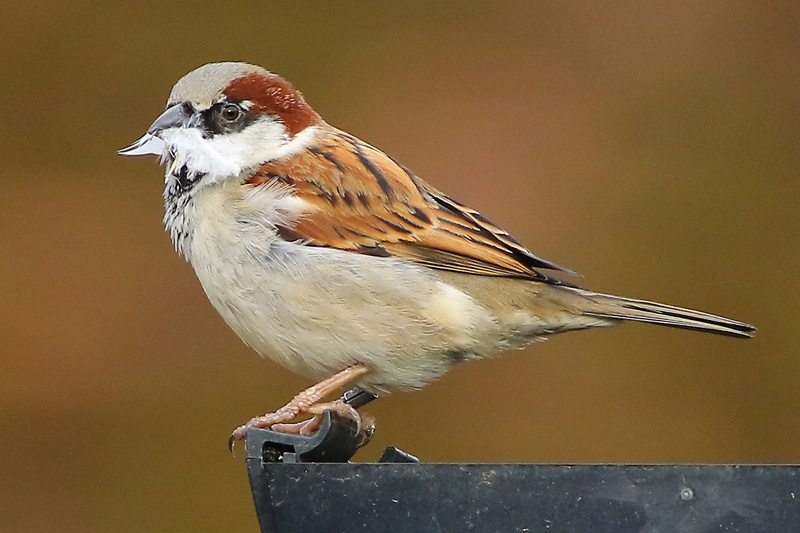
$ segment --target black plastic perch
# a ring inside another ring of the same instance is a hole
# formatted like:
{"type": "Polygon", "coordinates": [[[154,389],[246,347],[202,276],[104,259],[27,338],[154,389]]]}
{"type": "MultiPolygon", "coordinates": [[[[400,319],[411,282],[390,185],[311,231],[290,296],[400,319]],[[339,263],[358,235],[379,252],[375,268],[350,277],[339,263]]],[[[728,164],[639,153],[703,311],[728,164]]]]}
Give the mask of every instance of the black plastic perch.
{"type": "Polygon", "coordinates": [[[289,532],[312,531],[339,532],[359,531],[382,532],[472,531],[487,532],[539,531],[556,532],[687,532],[800,532],[800,466],[719,465],[547,465],[525,464],[421,464],[412,456],[390,446],[379,463],[348,463],[360,441],[354,421],[325,412],[319,432],[312,437],[282,434],[268,430],[249,429],[246,436],[247,465],[259,522],[262,532],[289,532]]]}

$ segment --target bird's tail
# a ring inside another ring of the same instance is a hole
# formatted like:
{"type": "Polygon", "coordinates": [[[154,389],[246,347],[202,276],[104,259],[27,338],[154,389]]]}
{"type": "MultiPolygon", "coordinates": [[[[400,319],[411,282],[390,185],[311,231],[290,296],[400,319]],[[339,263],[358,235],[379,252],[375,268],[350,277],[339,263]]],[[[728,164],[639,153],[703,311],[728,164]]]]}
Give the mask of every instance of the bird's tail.
{"type": "Polygon", "coordinates": [[[604,319],[636,321],[705,332],[741,338],[747,338],[751,337],[756,328],[749,324],[707,313],[653,302],[590,292],[579,289],[572,289],[586,299],[580,307],[581,314],[604,319]]]}

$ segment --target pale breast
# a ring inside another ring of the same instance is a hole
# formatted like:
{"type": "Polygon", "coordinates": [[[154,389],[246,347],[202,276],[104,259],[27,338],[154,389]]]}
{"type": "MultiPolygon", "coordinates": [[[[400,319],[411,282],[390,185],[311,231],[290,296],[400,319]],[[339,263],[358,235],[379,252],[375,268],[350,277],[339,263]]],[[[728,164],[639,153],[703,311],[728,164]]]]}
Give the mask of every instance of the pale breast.
{"type": "Polygon", "coordinates": [[[283,191],[261,190],[257,203],[245,190],[228,185],[206,188],[194,196],[193,235],[187,255],[209,299],[232,329],[259,353],[300,374],[319,380],[359,361],[372,370],[360,383],[377,391],[418,388],[446,372],[456,360],[488,354],[497,349],[502,334],[492,316],[468,294],[444,282],[432,271],[397,259],[376,257],[281,240],[272,226],[277,218],[290,216],[290,210],[303,208],[283,191]]]}

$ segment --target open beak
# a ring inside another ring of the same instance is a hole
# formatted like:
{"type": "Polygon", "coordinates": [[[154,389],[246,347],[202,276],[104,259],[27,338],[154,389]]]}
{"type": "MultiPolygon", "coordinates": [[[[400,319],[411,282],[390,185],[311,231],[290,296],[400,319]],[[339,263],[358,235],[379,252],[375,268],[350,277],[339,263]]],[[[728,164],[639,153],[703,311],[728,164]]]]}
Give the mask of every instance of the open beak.
{"type": "Polygon", "coordinates": [[[180,103],[167,108],[151,125],[143,136],[131,145],[122,149],[118,150],[118,154],[124,156],[163,155],[166,148],[165,142],[158,137],[158,133],[166,129],[189,126],[193,115],[187,113],[187,107],[180,103]]]}
{"type": "Polygon", "coordinates": [[[117,154],[124,156],[136,156],[153,155],[162,156],[165,150],[166,144],[162,140],[149,133],[145,133],[143,136],[132,144],[122,149],[118,150],[117,154]]]}

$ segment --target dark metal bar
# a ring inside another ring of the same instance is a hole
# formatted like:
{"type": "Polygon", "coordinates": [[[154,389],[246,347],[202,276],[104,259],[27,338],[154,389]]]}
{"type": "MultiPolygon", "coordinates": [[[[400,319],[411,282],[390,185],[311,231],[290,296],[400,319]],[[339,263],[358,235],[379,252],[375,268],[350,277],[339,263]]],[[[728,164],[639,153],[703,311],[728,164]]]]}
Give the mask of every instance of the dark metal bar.
{"type": "Polygon", "coordinates": [[[525,531],[613,533],[626,532],[704,533],[709,532],[800,532],[800,466],[731,465],[547,465],[525,464],[419,464],[414,457],[389,447],[381,463],[365,464],[347,463],[359,438],[352,422],[325,414],[320,432],[313,437],[277,434],[266,430],[249,430],[247,436],[248,469],[259,521],[263,532],[338,531],[402,532],[453,531],[503,532],[525,531]],[[342,462],[303,462],[332,460],[342,462]]]}

